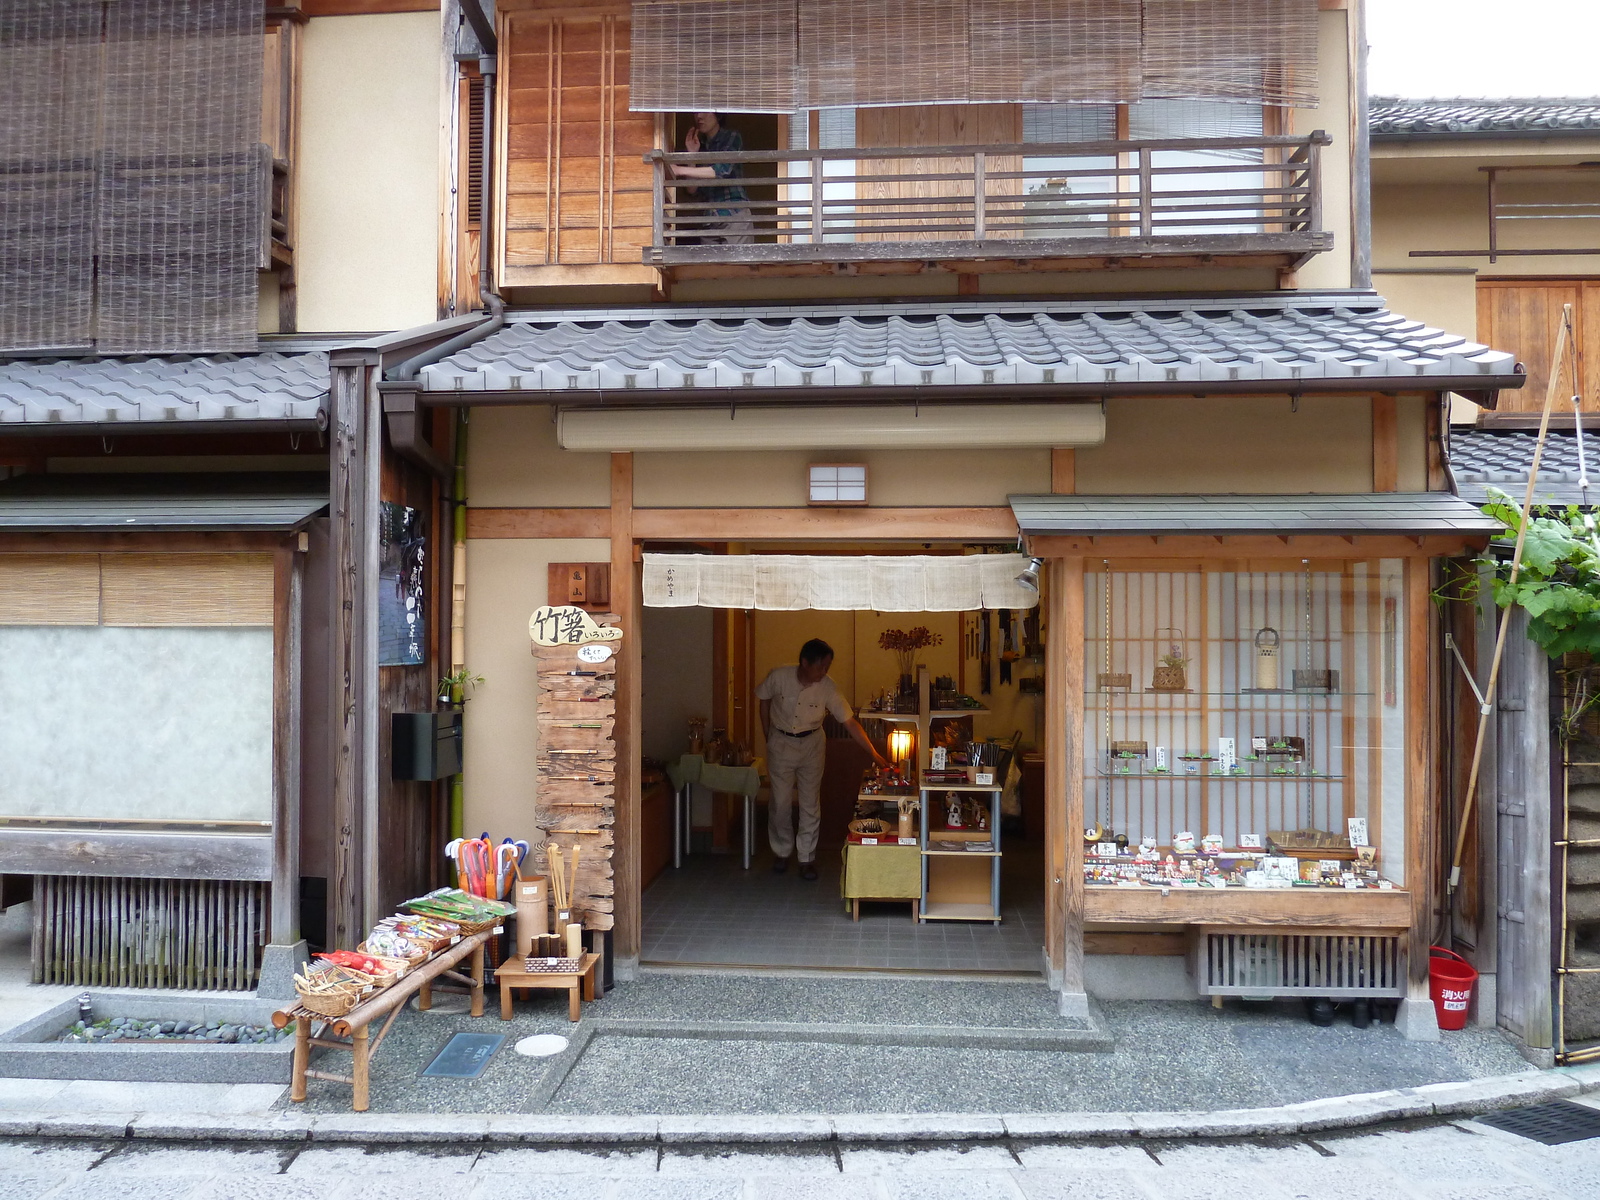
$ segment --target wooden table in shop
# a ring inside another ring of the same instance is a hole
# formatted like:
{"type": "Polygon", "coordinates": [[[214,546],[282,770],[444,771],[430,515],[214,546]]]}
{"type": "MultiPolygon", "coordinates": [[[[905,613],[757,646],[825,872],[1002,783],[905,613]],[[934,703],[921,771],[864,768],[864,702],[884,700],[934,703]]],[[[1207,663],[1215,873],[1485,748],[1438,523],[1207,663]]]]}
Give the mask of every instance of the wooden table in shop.
{"type": "Polygon", "coordinates": [[[292,1063],[290,1100],[305,1101],[308,1077],[352,1086],[354,1111],[366,1111],[369,1104],[369,1068],[371,1056],[377,1052],[398,1014],[412,995],[417,995],[419,1008],[426,1011],[431,1005],[432,986],[436,980],[447,978],[466,986],[471,999],[471,1016],[482,1017],[484,1006],[484,945],[495,932],[488,930],[465,937],[413,968],[398,981],[376,992],[342,1017],[332,1018],[311,1012],[295,1002],[274,1012],[271,1020],[277,1029],[296,1023],[296,1040],[292,1063]],[[309,1069],[310,1052],[313,1047],[351,1052],[353,1063],[350,1076],[309,1069]],[[369,1039],[369,1025],[378,1017],[387,1015],[376,1037],[369,1039]],[[470,977],[453,969],[470,957],[470,977]],[[322,1026],[321,1036],[313,1034],[313,1024],[322,1026]]]}
{"type": "Polygon", "coordinates": [[[494,972],[500,988],[501,1019],[512,1020],[513,988],[560,990],[568,991],[569,1020],[576,1023],[581,1016],[580,999],[590,1002],[604,995],[604,981],[596,970],[600,955],[585,952],[577,970],[569,972],[531,972],[526,969],[525,957],[510,958],[494,972]]]}

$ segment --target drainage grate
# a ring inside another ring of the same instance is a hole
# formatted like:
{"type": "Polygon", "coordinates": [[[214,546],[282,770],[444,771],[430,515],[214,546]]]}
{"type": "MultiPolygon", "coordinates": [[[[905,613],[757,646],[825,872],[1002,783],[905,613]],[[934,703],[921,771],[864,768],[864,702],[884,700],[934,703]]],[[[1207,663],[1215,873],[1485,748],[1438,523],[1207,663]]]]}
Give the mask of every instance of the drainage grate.
{"type": "Polygon", "coordinates": [[[1485,1115],[1478,1119],[1483,1123],[1547,1145],[1556,1145],[1600,1137],[1600,1110],[1584,1105],[1562,1100],[1530,1107],[1485,1115]]]}
{"type": "Polygon", "coordinates": [[[420,1074],[424,1076],[466,1079],[476,1079],[483,1073],[493,1055],[506,1041],[506,1036],[472,1033],[456,1033],[447,1042],[440,1052],[420,1074]]]}

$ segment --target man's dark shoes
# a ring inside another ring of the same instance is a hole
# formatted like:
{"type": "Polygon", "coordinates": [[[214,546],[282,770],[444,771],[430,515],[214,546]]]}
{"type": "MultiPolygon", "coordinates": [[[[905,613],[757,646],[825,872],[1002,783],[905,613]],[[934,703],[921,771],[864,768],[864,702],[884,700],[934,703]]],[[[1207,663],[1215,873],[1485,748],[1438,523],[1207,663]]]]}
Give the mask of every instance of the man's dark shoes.
{"type": "Polygon", "coordinates": [[[809,881],[815,881],[818,877],[818,873],[814,862],[802,862],[800,865],[800,878],[809,881]]]}
{"type": "Polygon", "coordinates": [[[775,859],[773,867],[774,874],[783,874],[788,870],[789,860],[787,857],[780,857],[775,859]]]}

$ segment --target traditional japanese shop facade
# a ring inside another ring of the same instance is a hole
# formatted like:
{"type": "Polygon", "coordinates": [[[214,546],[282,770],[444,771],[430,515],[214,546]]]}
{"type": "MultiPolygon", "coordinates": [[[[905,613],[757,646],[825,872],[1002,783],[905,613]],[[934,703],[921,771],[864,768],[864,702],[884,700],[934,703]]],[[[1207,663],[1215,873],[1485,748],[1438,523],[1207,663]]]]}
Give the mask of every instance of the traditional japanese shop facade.
{"type": "Polygon", "coordinates": [[[638,772],[644,719],[641,657],[655,656],[639,583],[653,553],[922,555],[1022,548],[1042,560],[1043,932],[1037,962],[1073,1009],[1085,995],[1371,995],[1410,999],[1413,1031],[1427,1024],[1425,952],[1438,891],[1437,632],[1428,597],[1437,562],[1481,548],[1497,526],[1444,489],[1438,442],[1445,388],[1489,394],[1521,382],[1509,358],[1393,316],[1369,292],[1125,303],[941,304],[936,315],[909,304],[660,316],[651,311],[510,314],[503,330],[421,372],[414,394],[422,406],[469,406],[468,658],[492,680],[474,699],[467,755],[469,827],[516,821],[535,769],[525,621],[553,563],[605,562],[624,643],[619,689],[614,955],[624,975],[645,953],[641,894],[654,879],[652,819],[638,772]],[[871,503],[849,508],[807,504],[810,465],[863,464],[871,503]],[[1259,664],[1269,642],[1277,651],[1275,672],[1259,664]]]}

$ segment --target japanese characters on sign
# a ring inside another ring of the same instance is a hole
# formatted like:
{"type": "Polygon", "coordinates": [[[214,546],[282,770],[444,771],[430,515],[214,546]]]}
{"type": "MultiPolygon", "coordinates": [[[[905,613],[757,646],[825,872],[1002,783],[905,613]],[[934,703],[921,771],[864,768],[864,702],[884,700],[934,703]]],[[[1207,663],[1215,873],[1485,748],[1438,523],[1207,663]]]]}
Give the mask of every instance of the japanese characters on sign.
{"type": "Polygon", "coordinates": [[[547,606],[537,608],[530,620],[530,635],[534,643],[541,646],[576,646],[588,643],[616,641],[622,639],[623,631],[615,627],[601,626],[584,610],[575,606],[547,606]]]}

